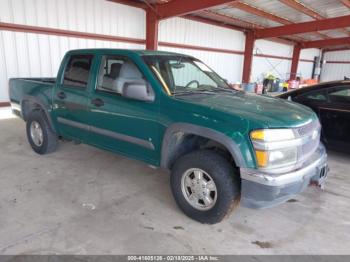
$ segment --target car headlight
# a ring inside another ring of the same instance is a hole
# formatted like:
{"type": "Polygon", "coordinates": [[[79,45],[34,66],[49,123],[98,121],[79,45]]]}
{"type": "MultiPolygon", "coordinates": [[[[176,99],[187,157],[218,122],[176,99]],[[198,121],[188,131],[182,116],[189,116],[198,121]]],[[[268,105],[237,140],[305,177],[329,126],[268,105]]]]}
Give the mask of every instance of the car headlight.
{"type": "Polygon", "coordinates": [[[262,129],[260,130],[255,130],[250,133],[250,137],[252,141],[254,147],[256,159],[257,164],[259,168],[275,168],[287,166],[292,165],[297,163],[298,149],[296,147],[302,143],[301,139],[296,137],[292,129],[262,129]]]}

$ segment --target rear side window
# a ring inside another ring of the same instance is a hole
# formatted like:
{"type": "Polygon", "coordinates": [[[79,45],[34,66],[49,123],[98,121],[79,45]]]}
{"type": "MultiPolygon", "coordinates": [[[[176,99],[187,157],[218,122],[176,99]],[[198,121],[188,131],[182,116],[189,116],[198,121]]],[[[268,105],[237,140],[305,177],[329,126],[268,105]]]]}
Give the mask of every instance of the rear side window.
{"type": "Polygon", "coordinates": [[[87,86],[90,72],[92,63],[93,55],[72,55],[69,60],[64,72],[63,86],[64,85],[74,87],[82,88],[86,88],[87,86]]]}
{"type": "Polygon", "coordinates": [[[317,90],[308,92],[304,94],[298,96],[294,99],[296,102],[311,101],[326,102],[327,100],[327,95],[326,90],[322,89],[324,90],[317,90]]]}
{"type": "Polygon", "coordinates": [[[340,87],[336,87],[334,88],[329,90],[328,95],[331,103],[350,103],[350,87],[348,86],[342,86],[340,87]]]}

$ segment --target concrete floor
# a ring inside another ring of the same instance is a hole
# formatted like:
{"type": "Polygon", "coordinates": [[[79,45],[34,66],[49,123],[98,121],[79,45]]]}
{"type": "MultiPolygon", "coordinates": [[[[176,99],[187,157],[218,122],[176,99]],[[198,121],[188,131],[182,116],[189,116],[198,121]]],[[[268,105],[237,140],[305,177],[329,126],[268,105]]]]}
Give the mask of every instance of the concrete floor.
{"type": "Polygon", "coordinates": [[[350,196],[349,155],[329,152],[330,176],[324,192],[312,187],[292,201],[271,209],[255,210],[240,208],[222,223],[214,225],[202,225],[186,217],[177,207],[172,197],[169,187],[169,177],[166,172],[152,169],[145,164],[84,145],[77,145],[67,142],[61,143],[57,152],[46,156],[39,156],[32,151],[26,139],[24,122],[17,118],[9,118],[8,110],[0,108],[0,254],[179,254],[350,254],[350,196]]]}

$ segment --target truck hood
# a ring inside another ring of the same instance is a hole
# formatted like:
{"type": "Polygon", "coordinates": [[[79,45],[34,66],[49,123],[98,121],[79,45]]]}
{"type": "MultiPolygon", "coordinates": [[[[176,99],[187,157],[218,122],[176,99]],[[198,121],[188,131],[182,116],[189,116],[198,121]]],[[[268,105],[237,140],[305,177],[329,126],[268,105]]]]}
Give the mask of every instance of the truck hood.
{"type": "Polygon", "coordinates": [[[204,106],[212,110],[218,111],[238,117],[244,118],[247,120],[254,121],[258,126],[265,127],[293,127],[300,126],[309,122],[316,117],[312,110],[302,105],[282,99],[261,95],[250,94],[245,92],[227,93],[221,92],[223,93],[209,94],[197,94],[178,96],[177,99],[185,100],[189,102],[204,106]]]}

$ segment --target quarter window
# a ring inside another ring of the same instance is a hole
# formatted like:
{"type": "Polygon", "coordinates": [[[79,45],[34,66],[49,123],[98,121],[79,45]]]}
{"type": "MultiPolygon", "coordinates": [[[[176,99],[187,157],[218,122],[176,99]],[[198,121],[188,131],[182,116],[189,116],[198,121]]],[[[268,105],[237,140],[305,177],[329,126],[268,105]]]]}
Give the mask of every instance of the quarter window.
{"type": "Polygon", "coordinates": [[[63,85],[81,88],[86,88],[87,86],[90,72],[92,63],[93,55],[72,55],[70,58],[68,63],[65,69],[63,83],[63,85]]]}

